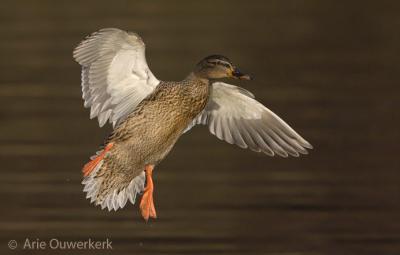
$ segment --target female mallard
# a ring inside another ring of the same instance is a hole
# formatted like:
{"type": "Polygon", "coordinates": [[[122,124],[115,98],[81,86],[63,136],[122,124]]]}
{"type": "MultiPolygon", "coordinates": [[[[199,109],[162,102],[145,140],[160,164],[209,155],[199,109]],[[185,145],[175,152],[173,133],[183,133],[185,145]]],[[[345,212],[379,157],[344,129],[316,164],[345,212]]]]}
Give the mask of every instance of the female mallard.
{"type": "Polygon", "coordinates": [[[115,128],[106,140],[103,148],[83,167],[84,191],[95,205],[100,205],[102,209],[106,207],[110,210],[124,207],[128,199],[134,204],[137,193],[144,192],[140,204],[141,213],[146,222],[150,217],[157,218],[153,200],[153,189],[152,172],[154,168],[168,153],[181,135],[197,124],[208,125],[210,132],[219,138],[233,144],[272,156],[277,154],[283,157],[307,154],[306,148],[311,149],[311,145],[275,114],[254,99],[253,94],[239,87],[215,80],[223,78],[230,78],[250,80],[250,76],[242,73],[231,62],[228,58],[218,55],[209,56],[198,63],[193,71],[183,81],[175,82],[159,81],[150,71],[145,58],[145,44],[137,34],[113,28],[107,28],[94,33],[79,44],[74,51],[74,58],[82,67],[82,90],[85,107],[91,108],[90,118],[97,117],[101,128],[108,120],[115,128]]]}

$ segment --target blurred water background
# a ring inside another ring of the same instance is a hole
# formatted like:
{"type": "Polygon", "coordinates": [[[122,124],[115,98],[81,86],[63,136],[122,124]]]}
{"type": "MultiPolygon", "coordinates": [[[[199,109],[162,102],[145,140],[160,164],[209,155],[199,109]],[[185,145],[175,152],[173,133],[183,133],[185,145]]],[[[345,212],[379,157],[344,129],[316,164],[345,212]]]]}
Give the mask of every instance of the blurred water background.
{"type": "Polygon", "coordinates": [[[204,1],[89,1],[17,0],[2,2],[0,12],[0,158],[1,162],[0,195],[1,202],[0,235],[1,254],[280,254],[400,254],[399,94],[400,4],[395,1],[230,1],[226,0],[204,1]],[[282,117],[314,145],[315,149],[306,157],[285,159],[267,156],[244,150],[220,141],[203,127],[197,127],[182,137],[171,153],[155,170],[155,200],[159,219],[146,224],[140,219],[137,206],[130,205],[119,211],[110,213],[91,206],[82,193],[81,167],[104,139],[110,128],[98,128],[96,120],[89,121],[89,112],[83,108],[80,85],[80,68],[72,59],[72,50],[83,37],[103,27],[115,27],[138,32],[146,41],[148,62],[155,76],[163,80],[181,80],[202,57],[216,53],[226,55],[244,71],[255,75],[255,81],[236,83],[253,92],[259,100],[282,117]],[[63,240],[110,239],[113,243],[113,251],[55,251],[51,250],[27,251],[20,247],[25,238],[45,240],[56,238],[63,240]],[[21,245],[16,250],[10,250],[6,245],[12,238],[21,245]]]}

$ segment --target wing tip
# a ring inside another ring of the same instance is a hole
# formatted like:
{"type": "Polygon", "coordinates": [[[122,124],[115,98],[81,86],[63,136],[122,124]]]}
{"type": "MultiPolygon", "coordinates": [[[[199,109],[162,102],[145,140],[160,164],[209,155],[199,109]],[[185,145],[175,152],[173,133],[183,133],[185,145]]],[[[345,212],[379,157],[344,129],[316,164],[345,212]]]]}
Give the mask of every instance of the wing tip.
{"type": "Polygon", "coordinates": [[[306,144],[303,145],[304,147],[311,150],[315,148],[310,144],[310,143],[306,141],[306,144]]]}

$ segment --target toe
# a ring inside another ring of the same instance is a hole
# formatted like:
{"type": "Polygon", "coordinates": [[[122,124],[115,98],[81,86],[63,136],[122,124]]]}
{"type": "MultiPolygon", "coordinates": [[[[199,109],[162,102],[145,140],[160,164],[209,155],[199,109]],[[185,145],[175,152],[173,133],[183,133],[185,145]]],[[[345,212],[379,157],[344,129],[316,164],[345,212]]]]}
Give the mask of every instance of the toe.
{"type": "Polygon", "coordinates": [[[140,204],[140,209],[142,217],[147,221],[149,219],[150,213],[150,206],[148,193],[145,193],[142,198],[140,204]]]}
{"type": "Polygon", "coordinates": [[[153,200],[154,199],[151,199],[149,209],[149,216],[153,218],[157,218],[155,207],[153,200]]]}

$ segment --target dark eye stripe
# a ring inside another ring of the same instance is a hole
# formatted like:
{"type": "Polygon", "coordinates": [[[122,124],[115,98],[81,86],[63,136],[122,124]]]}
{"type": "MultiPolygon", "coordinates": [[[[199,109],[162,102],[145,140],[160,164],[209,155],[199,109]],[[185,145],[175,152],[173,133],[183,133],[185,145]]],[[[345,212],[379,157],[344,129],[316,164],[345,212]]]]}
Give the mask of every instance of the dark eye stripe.
{"type": "Polygon", "coordinates": [[[229,68],[230,66],[231,65],[225,62],[219,61],[216,63],[218,64],[229,68]]]}
{"type": "Polygon", "coordinates": [[[208,64],[213,65],[221,65],[228,68],[231,68],[231,65],[228,63],[217,60],[210,60],[212,61],[207,61],[208,64]]]}
{"type": "Polygon", "coordinates": [[[212,68],[217,64],[215,62],[207,61],[206,65],[211,68],[212,68]]]}

